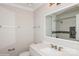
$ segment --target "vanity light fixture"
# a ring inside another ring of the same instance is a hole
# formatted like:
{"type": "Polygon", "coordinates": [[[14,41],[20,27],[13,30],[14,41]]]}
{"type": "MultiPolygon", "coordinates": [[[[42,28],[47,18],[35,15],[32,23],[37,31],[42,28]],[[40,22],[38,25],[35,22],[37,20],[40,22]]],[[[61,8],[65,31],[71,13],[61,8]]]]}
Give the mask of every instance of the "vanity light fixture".
{"type": "Polygon", "coordinates": [[[55,4],[58,5],[62,4],[60,3],[49,3],[49,5],[50,7],[55,4]]]}
{"type": "Polygon", "coordinates": [[[49,3],[50,8],[53,4],[56,4],[54,3],[49,3]]]}

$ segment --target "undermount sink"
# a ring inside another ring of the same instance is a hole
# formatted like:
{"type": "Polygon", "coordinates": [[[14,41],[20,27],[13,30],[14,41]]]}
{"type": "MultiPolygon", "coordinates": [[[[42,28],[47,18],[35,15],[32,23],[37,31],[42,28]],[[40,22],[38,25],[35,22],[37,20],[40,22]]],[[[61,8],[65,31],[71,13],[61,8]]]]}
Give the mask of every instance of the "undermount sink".
{"type": "Polygon", "coordinates": [[[39,50],[45,55],[48,56],[57,56],[62,54],[57,53],[59,52],[52,48],[44,48],[39,50]]]}

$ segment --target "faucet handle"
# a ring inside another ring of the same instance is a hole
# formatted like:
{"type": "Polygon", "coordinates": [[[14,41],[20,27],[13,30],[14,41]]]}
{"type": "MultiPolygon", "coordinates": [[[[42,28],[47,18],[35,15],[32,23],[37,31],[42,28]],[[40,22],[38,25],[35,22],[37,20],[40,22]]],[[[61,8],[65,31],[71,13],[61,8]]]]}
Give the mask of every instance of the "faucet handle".
{"type": "Polygon", "coordinates": [[[52,48],[57,49],[57,45],[50,44],[52,48]]]}
{"type": "Polygon", "coordinates": [[[60,51],[64,48],[62,47],[60,47],[59,46],[58,51],[60,51]]]}
{"type": "Polygon", "coordinates": [[[52,44],[50,44],[53,49],[54,47],[54,45],[52,44]]]}
{"type": "Polygon", "coordinates": [[[57,45],[55,45],[54,48],[57,49],[57,45]]]}

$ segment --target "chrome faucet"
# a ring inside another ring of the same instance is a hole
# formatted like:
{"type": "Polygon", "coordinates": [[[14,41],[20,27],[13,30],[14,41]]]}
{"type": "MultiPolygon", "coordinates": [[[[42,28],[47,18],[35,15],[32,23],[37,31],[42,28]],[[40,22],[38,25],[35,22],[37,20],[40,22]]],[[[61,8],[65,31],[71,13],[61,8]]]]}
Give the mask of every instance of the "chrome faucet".
{"type": "Polygon", "coordinates": [[[55,49],[57,49],[57,45],[55,45],[51,44],[51,47],[55,49]]]}
{"type": "Polygon", "coordinates": [[[53,48],[59,51],[62,51],[63,47],[59,47],[56,45],[50,44],[52,48],[53,48]]]}
{"type": "Polygon", "coordinates": [[[50,44],[53,49],[54,47],[54,45],[52,44],[50,44]]]}
{"type": "Polygon", "coordinates": [[[57,45],[55,45],[54,48],[57,49],[57,45]]]}
{"type": "Polygon", "coordinates": [[[63,47],[59,47],[58,50],[58,51],[62,51],[63,47]]]}

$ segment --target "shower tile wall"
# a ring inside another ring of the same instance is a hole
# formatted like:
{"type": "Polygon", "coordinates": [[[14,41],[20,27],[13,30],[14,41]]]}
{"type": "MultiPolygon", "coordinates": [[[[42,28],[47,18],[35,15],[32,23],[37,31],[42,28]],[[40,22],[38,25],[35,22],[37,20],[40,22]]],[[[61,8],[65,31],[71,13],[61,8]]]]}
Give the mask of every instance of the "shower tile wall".
{"type": "MultiPolygon", "coordinates": [[[[58,27],[57,27],[57,31],[70,31],[70,27],[72,27],[76,26],[76,18],[72,18],[74,17],[66,19],[60,20],[63,22],[61,23],[62,22],[57,22],[57,26],[60,26],[58,27]]],[[[72,38],[70,38],[70,34],[68,33],[57,33],[57,35],[59,38],[66,39],[72,39],[75,40],[72,38]]]]}

